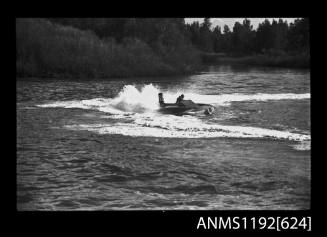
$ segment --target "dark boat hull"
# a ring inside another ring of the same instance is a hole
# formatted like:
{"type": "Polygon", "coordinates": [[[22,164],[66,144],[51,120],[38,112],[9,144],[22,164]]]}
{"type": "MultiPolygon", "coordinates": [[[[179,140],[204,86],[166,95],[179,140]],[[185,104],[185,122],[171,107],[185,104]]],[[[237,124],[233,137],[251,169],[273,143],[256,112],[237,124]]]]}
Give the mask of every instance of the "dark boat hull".
{"type": "Polygon", "coordinates": [[[163,98],[163,94],[159,93],[158,95],[160,107],[160,111],[164,113],[178,114],[182,114],[186,112],[191,112],[196,111],[194,112],[202,111],[206,114],[209,115],[213,113],[214,109],[213,105],[207,104],[200,104],[195,103],[191,100],[181,100],[180,102],[176,103],[165,103],[163,98]]]}
{"type": "Polygon", "coordinates": [[[174,104],[166,103],[161,105],[160,112],[167,113],[176,114],[180,114],[192,111],[201,111],[206,112],[210,114],[213,112],[213,106],[209,104],[195,104],[195,103],[190,106],[174,104]]]}

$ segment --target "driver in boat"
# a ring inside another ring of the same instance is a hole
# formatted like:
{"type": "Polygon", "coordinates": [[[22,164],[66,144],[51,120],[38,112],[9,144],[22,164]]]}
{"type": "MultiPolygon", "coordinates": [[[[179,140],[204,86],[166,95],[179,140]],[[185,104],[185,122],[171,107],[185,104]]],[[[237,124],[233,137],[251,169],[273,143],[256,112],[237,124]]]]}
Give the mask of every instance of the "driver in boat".
{"type": "Polygon", "coordinates": [[[176,104],[181,104],[181,103],[184,99],[184,95],[183,94],[179,96],[176,101],[176,104]]]}

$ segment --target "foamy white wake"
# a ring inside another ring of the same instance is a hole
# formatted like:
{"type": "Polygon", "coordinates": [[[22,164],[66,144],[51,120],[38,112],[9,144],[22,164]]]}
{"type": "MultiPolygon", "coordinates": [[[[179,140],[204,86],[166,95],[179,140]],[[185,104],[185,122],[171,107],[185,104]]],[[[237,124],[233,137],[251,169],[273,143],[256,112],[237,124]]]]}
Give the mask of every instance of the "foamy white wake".
{"type": "MultiPolygon", "coordinates": [[[[183,116],[165,115],[157,113],[157,109],[159,109],[158,96],[160,89],[150,84],[145,86],[140,90],[131,85],[126,85],[116,98],[98,98],[86,100],[62,101],[39,105],[39,107],[43,107],[52,108],[56,107],[69,108],[76,108],[100,111],[107,113],[108,118],[116,119],[117,122],[112,123],[66,125],[65,128],[76,130],[86,130],[102,134],[119,134],[131,136],[167,137],[184,138],[204,138],[223,137],[246,138],[261,138],[284,139],[296,141],[305,141],[310,140],[310,135],[268,129],[255,127],[235,126],[231,126],[208,123],[194,116],[183,116]],[[128,122],[124,121],[128,117],[128,122]]],[[[242,94],[203,95],[185,91],[180,91],[176,93],[169,92],[164,92],[164,97],[166,102],[174,102],[177,96],[183,93],[186,99],[191,99],[195,102],[208,103],[216,105],[228,106],[228,103],[235,101],[246,101],[253,100],[264,101],[269,100],[310,99],[310,93],[302,94],[254,94],[250,95],[242,94]]]]}
{"type": "Polygon", "coordinates": [[[270,94],[258,93],[256,94],[234,94],[212,95],[197,95],[190,94],[189,97],[193,99],[193,96],[203,103],[211,103],[223,106],[227,106],[230,105],[230,102],[251,101],[258,101],[279,100],[293,100],[306,99],[310,99],[310,93],[298,94],[290,93],[274,94],[270,94]]]}
{"type": "Polygon", "coordinates": [[[152,127],[132,124],[130,123],[116,123],[114,124],[88,124],[70,125],[66,125],[65,128],[75,130],[85,130],[95,132],[101,134],[119,134],[128,136],[132,136],[139,137],[137,136],[156,137],[179,138],[216,138],[220,137],[241,138],[261,138],[284,139],[295,141],[299,141],[310,140],[310,135],[298,134],[285,131],[280,131],[261,128],[253,127],[230,126],[216,125],[209,129],[207,128],[200,128],[170,129],[166,129],[159,127],[152,127]]]}
{"type": "Polygon", "coordinates": [[[87,100],[83,100],[77,101],[78,100],[53,102],[48,104],[38,105],[40,107],[44,107],[53,108],[55,107],[70,108],[91,109],[112,114],[121,114],[133,112],[134,113],[144,113],[144,112],[157,110],[159,107],[158,101],[158,97],[159,89],[150,84],[145,86],[139,91],[135,86],[129,85],[125,86],[121,92],[114,98],[96,98],[87,100]]]}
{"type": "Polygon", "coordinates": [[[128,112],[144,113],[144,112],[157,110],[159,108],[158,97],[158,92],[163,92],[164,96],[165,102],[170,103],[175,102],[177,97],[182,93],[185,95],[185,99],[190,99],[197,103],[206,103],[221,106],[228,106],[231,102],[248,101],[289,100],[310,99],[310,93],[298,94],[291,93],[273,94],[266,94],[262,93],[252,94],[232,94],[210,95],[203,95],[186,91],[171,92],[167,91],[162,91],[151,84],[145,86],[139,91],[134,85],[126,85],[116,98],[98,98],[86,100],[61,101],[37,106],[42,107],[55,107],[70,108],[93,109],[108,113],[117,114],[128,112]]]}

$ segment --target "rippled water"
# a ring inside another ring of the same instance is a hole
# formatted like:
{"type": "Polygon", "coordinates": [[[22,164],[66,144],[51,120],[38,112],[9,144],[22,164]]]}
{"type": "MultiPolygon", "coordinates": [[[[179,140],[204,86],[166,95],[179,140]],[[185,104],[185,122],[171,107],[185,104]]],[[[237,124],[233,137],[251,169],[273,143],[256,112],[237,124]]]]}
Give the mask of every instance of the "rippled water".
{"type": "Polygon", "coordinates": [[[221,66],[213,67],[196,75],[171,78],[139,78],[107,81],[103,80],[76,81],[33,79],[17,80],[17,206],[19,210],[102,210],[125,209],[308,209],[310,205],[311,162],[310,147],[310,71],[304,70],[221,66]],[[199,103],[209,103],[215,106],[215,113],[209,117],[201,113],[188,113],[179,116],[159,113],[157,92],[163,92],[165,101],[173,103],[179,94],[184,93],[186,98],[199,103]]]}

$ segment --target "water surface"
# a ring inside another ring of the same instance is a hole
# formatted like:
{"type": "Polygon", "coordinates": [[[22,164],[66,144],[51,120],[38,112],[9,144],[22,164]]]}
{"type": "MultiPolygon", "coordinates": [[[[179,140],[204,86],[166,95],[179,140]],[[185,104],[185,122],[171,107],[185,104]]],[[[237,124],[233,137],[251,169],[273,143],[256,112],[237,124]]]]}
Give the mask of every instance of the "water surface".
{"type": "Polygon", "coordinates": [[[222,66],[214,67],[195,75],[170,78],[141,78],[109,80],[91,80],[77,81],[71,80],[19,79],[17,84],[17,210],[99,210],[154,209],[310,209],[311,158],[310,151],[310,71],[304,70],[222,66]],[[182,92],[186,98],[199,103],[209,103],[215,106],[215,113],[210,116],[195,112],[177,116],[159,113],[157,92],[163,92],[166,102],[174,102],[182,92]]]}

